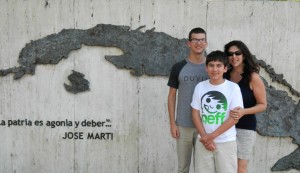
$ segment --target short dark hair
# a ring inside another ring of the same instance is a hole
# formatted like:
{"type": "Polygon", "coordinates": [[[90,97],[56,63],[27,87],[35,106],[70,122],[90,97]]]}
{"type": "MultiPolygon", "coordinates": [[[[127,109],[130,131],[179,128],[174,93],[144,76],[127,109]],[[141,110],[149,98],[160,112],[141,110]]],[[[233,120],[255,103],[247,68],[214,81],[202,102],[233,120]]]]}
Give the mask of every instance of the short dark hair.
{"type": "Polygon", "coordinates": [[[206,60],[206,64],[207,66],[209,62],[216,61],[222,62],[226,68],[228,66],[229,62],[227,55],[223,52],[219,50],[215,50],[217,51],[213,51],[207,55],[206,60]]]}
{"type": "Polygon", "coordinates": [[[196,34],[200,33],[205,34],[205,37],[208,37],[206,35],[206,31],[204,29],[197,27],[198,28],[193,28],[189,33],[188,38],[190,42],[191,40],[191,36],[192,34],[196,34]]]}

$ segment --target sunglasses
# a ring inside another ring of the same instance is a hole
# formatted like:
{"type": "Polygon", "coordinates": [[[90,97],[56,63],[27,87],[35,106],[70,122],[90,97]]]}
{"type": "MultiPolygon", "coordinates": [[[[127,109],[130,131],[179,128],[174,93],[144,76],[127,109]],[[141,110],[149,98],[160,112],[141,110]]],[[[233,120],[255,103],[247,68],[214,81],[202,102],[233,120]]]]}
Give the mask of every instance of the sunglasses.
{"type": "Polygon", "coordinates": [[[242,55],[242,52],[238,51],[234,52],[228,52],[227,55],[230,56],[236,55],[237,56],[242,55]]]}

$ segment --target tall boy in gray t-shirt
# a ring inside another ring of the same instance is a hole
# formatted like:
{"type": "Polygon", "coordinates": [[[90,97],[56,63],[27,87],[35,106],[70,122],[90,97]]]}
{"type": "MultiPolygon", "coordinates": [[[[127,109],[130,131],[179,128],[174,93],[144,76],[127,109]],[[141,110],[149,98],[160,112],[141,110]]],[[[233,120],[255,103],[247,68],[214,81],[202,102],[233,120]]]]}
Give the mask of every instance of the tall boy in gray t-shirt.
{"type": "Polygon", "coordinates": [[[196,139],[197,133],[192,121],[191,108],[190,104],[192,100],[192,97],[195,86],[200,82],[209,78],[205,70],[205,49],[207,46],[206,36],[206,32],[201,28],[195,28],[190,31],[189,35],[189,39],[187,43],[190,50],[187,58],[177,63],[172,67],[168,83],[169,88],[168,103],[168,107],[171,133],[172,137],[176,139],[177,143],[178,168],[178,172],[183,173],[188,173],[189,171],[192,153],[193,151],[194,143],[196,139]],[[177,105],[176,120],[175,118],[176,98],[178,98],[177,105]],[[178,97],[176,97],[177,93],[178,89],[178,97]]]}

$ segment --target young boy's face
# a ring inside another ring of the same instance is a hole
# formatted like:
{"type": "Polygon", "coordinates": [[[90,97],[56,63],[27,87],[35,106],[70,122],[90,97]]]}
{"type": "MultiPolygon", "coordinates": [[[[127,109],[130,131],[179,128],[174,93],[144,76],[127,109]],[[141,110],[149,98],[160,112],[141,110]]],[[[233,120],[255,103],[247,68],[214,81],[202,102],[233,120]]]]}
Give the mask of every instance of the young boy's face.
{"type": "Polygon", "coordinates": [[[210,78],[210,81],[215,83],[218,84],[218,82],[223,82],[223,74],[227,71],[227,67],[225,66],[224,65],[222,62],[218,61],[212,61],[208,63],[206,67],[206,70],[210,78]]]}

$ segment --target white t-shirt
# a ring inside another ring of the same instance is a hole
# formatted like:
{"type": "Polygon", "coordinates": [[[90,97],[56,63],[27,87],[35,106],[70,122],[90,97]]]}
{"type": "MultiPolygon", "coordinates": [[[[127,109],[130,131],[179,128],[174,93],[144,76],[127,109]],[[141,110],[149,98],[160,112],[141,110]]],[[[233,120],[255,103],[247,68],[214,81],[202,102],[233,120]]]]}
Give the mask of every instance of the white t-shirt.
{"type": "MultiPolygon", "coordinates": [[[[199,110],[203,126],[207,134],[209,134],[216,130],[222,124],[228,119],[230,110],[234,108],[239,106],[239,107],[243,108],[243,101],[241,92],[239,86],[235,83],[232,82],[225,79],[224,83],[217,85],[212,85],[208,80],[198,83],[195,88],[191,105],[193,109],[199,110]]],[[[235,126],[233,126],[218,137],[213,142],[217,143],[232,141],[236,140],[236,131],[235,126]]]]}

